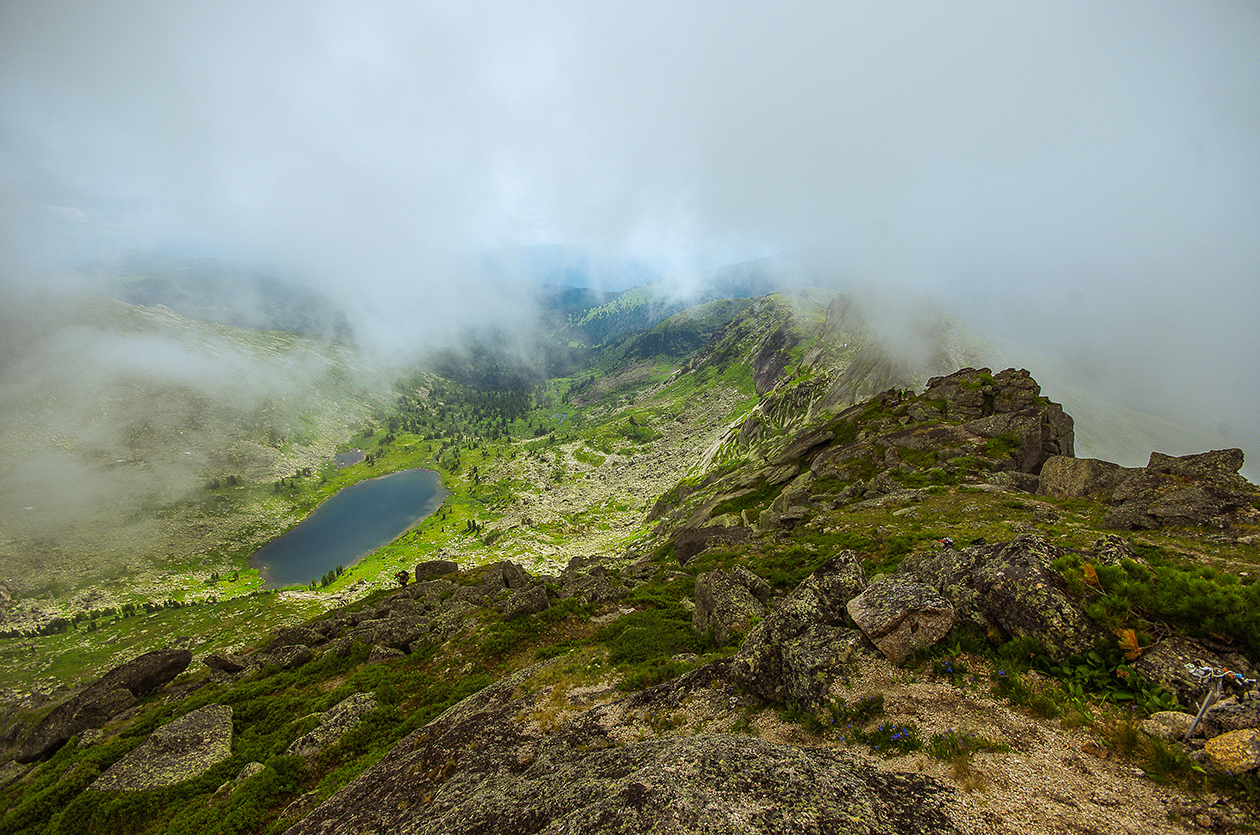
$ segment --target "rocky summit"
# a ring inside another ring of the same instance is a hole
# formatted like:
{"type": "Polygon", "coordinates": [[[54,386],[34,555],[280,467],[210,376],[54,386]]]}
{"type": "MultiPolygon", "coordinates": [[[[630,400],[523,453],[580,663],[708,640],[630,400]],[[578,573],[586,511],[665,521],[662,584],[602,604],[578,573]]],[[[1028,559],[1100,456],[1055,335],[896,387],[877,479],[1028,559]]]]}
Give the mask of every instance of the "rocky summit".
{"type": "MultiPolygon", "coordinates": [[[[392,581],[234,645],[142,653],[53,698],[13,705],[0,728],[0,833],[288,832],[297,835],[452,833],[1168,833],[1244,830],[1257,824],[1260,630],[1260,490],[1240,476],[1241,451],[1152,456],[1144,469],[1074,457],[1074,422],[1025,370],[970,368],[903,381],[859,399],[836,395],[843,373],[792,376],[833,350],[800,337],[788,312],[768,302],[716,331],[686,368],[602,414],[624,444],[691,443],[694,453],[659,490],[640,498],[638,523],[615,550],[575,554],[555,563],[520,558],[519,543],[599,525],[595,515],[542,524],[509,502],[499,519],[465,519],[458,547],[421,547],[392,581]],[[699,404],[732,404],[730,392],[692,389],[675,413],[650,411],[671,387],[721,367],[721,355],[755,358],[745,406],[726,422],[694,419],[699,404]]],[[[528,456],[547,454],[546,467],[585,461],[581,482],[599,497],[598,431],[564,446],[540,436],[528,456]]],[[[511,465],[506,456],[479,464],[478,482],[511,465]]],[[[831,307],[820,327],[837,332],[846,311],[831,307]]]]}

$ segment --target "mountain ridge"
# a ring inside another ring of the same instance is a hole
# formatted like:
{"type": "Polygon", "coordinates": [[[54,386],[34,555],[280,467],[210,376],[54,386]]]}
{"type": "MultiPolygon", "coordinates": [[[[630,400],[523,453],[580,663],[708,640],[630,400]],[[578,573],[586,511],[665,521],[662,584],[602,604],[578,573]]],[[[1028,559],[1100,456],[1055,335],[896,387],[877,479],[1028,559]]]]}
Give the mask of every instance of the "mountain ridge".
{"type": "Polygon", "coordinates": [[[603,363],[531,388],[495,393],[426,371],[401,383],[348,441],[367,454],[351,469],[218,487],[212,506],[226,513],[260,499],[307,508],[338,485],[402,468],[427,465],[440,473],[451,496],[440,512],[322,586],[211,601],[239,582],[226,576],[196,577],[180,605],[93,613],[48,635],[0,637],[0,654],[12,671],[56,655],[12,695],[0,729],[0,832],[357,831],[377,819],[382,831],[541,830],[580,823],[594,833],[672,819],[683,832],[743,822],[755,831],[827,830],[861,817],[873,831],[975,831],[1000,809],[1002,832],[1139,823],[1144,831],[1179,832],[1198,815],[1220,827],[1246,823],[1254,785],[1248,759],[1223,760],[1214,740],[1256,728],[1245,686],[1228,708],[1211,712],[1210,736],[1186,745],[1137,720],[1176,707],[1193,712],[1204,687],[1184,668],[1188,661],[1254,676],[1260,490],[1239,476],[1241,450],[1177,458],[1154,454],[1142,469],[1074,457],[1076,423],[1025,370],[975,367],[933,372],[981,350],[964,331],[928,311],[922,328],[942,348],[899,355],[862,323],[859,304],[812,292],[717,303],[623,337],[605,349],[603,363]],[[91,685],[76,696],[46,673],[93,669],[92,679],[141,650],[175,643],[186,671],[151,693],[91,685]],[[205,769],[166,787],[140,786],[133,751],[166,750],[205,769]],[[203,755],[187,725],[219,740],[228,721],[230,744],[203,755]],[[898,793],[912,790],[928,813],[920,818],[898,793]],[[1072,806],[1054,798],[1103,796],[1105,803],[1072,806]],[[1207,785],[1224,800],[1206,804],[1191,791],[1207,785]],[[723,761],[764,777],[742,783],[723,761]],[[84,692],[103,699],[92,709],[73,707],[84,692]],[[28,746],[53,738],[55,754],[28,746]]]}
{"type": "MultiPolygon", "coordinates": [[[[1079,578],[1086,564],[1109,584],[1118,570],[1140,579],[1139,558],[1173,577],[1188,564],[1167,547],[1100,534],[1096,515],[1113,485],[1080,483],[1060,500],[1038,490],[1052,462],[1071,460],[1071,419],[1045,398],[1027,372],[967,369],[930,381],[924,393],[893,389],[816,423],[802,422],[656,501],[654,533],[631,543],[622,557],[573,557],[559,574],[538,576],[506,561],[462,571],[454,561],[422,561],[410,582],[272,635],[251,652],[208,655],[147,709],[25,771],[8,768],[11,819],[69,832],[140,803],[156,803],[177,821],[221,831],[354,832],[371,822],[380,831],[539,831],[562,822],[605,833],[665,820],[677,831],[707,831],[736,815],[758,833],[800,827],[829,831],[857,816],[874,832],[966,832],[987,819],[964,799],[979,790],[1007,817],[1002,831],[1054,831],[1016,809],[1052,803],[1039,780],[1020,788],[1001,776],[1029,763],[1054,784],[1105,794],[1108,822],[1139,821],[1146,831],[1183,832],[1168,817],[1205,815],[1218,826],[1246,820],[1245,795],[1207,807],[1176,791],[1159,791],[1128,768],[1085,768],[1071,783],[1062,761],[1082,739],[1021,711],[1020,703],[1068,715],[1075,665],[1116,664],[1129,690],[1089,690],[1093,710],[1107,713],[1108,693],[1128,693],[1145,712],[1197,693],[1193,678],[1155,660],[1172,639],[1133,632],[1137,661],[1126,663],[1079,578]],[[177,716],[212,705],[230,708],[235,730],[229,756],[170,789],[139,788],[115,770],[106,791],[76,789],[177,716]],[[910,604],[906,619],[948,612],[954,630],[908,630],[911,652],[890,649],[883,632],[855,610],[855,599],[909,588],[940,588],[945,602],[910,604]],[[375,696],[311,754],[292,754],[307,722],[276,724],[268,715],[345,714],[356,691],[375,696]],[[62,779],[65,813],[42,812],[32,789],[48,778],[62,779]],[[1036,671],[1048,680],[1044,705],[1009,687],[1001,663],[1024,689],[1036,671]],[[967,546],[942,543],[942,531],[1014,535],[967,546]],[[984,724],[996,696],[1010,701],[997,728],[984,724]],[[944,707],[942,718],[924,719],[925,702],[944,707]],[[88,765],[83,779],[63,780],[75,763],[88,765]],[[847,731],[828,731],[827,716],[845,718],[847,731]],[[956,771],[932,765],[938,748],[956,771]]],[[[1168,489],[1185,490],[1184,480],[1223,479],[1249,495],[1225,529],[1215,519],[1178,520],[1155,540],[1256,563],[1260,488],[1227,477],[1241,465],[1241,453],[1215,457],[1152,461],[1151,473],[1168,471],[1168,489]]],[[[1240,614],[1230,607],[1202,612],[1197,634],[1235,636],[1225,651],[1191,643],[1198,658],[1247,673],[1255,650],[1226,618],[1240,614]]],[[[1088,726],[1106,747],[1120,746],[1108,717],[1088,726]]],[[[1144,767],[1146,746],[1171,745],[1143,733],[1134,751],[1144,767]]],[[[25,719],[7,726],[4,738],[23,739],[25,719]]],[[[1222,768],[1205,742],[1207,775],[1222,768]]],[[[1099,821],[1057,808],[1060,821],[1099,821]]]]}

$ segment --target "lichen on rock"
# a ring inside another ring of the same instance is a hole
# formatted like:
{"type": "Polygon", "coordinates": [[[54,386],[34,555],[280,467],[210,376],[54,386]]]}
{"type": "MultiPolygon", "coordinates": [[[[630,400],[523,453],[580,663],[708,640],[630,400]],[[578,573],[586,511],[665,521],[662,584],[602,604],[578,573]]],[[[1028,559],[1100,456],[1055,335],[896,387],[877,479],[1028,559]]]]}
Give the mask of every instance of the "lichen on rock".
{"type": "Polygon", "coordinates": [[[232,707],[223,705],[209,705],[179,718],[152,732],[140,746],[106,770],[89,788],[99,791],[138,790],[168,786],[199,776],[231,755],[232,725],[232,707]]]}

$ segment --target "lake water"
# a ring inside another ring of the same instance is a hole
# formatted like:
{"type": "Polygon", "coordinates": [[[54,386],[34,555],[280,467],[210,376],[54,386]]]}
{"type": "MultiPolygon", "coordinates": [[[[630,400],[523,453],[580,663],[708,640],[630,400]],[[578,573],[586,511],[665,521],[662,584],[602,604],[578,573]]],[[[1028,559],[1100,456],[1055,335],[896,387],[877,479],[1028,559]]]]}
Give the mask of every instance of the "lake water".
{"type": "Polygon", "coordinates": [[[262,547],[251,556],[250,566],[261,570],[265,588],[275,588],[317,580],[340,564],[347,568],[359,558],[383,546],[437,509],[448,494],[442,486],[438,473],[424,469],[410,469],[357,483],[340,491],[320,505],[310,516],[284,535],[262,547]]]}

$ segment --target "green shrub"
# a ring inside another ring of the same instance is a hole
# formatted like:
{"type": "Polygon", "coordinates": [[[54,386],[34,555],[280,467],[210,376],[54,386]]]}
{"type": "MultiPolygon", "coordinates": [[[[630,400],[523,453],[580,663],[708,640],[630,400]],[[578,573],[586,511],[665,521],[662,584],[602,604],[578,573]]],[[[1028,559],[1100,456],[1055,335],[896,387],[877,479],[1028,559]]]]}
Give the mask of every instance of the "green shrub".
{"type": "Polygon", "coordinates": [[[1012,455],[1023,446],[1023,438],[1016,432],[1004,432],[986,441],[984,448],[984,456],[995,459],[1003,459],[1012,455]]]}
{"type": "Polygon", "coordinates": [[[1247,654],[1253,657],[1260,655],[1260,586],[1252,577],[1242,578],[1204,566],[1179,567],[1164,565],[1155,570],[1125,559],[1119,566],[1094,565],[1102,595],[1086,604],[1086,613],[1110,629],[1131,627],[1139,620],[1167,623],[1194,638],[1216,638],[1224,636],[1239,643],[1247,654]]]}
{"type": "Polygon", "coordinates": [[[637,665],[687,652],[699,653],[706,649],[703,640],[692,630],[690,617],[680,606],[670,610],[643,610],[620,618],[597,632],[594,638],[608,646],[610,660],[615,663],[637,665]]]}
{"type": "Polygon", "coordinates": [[[652,687],[663,682],[674,678],[695,668],[695,663],[658,658],[636,668],[618,683],[618,689],[624,692],[634,692],[652,687]]]}

